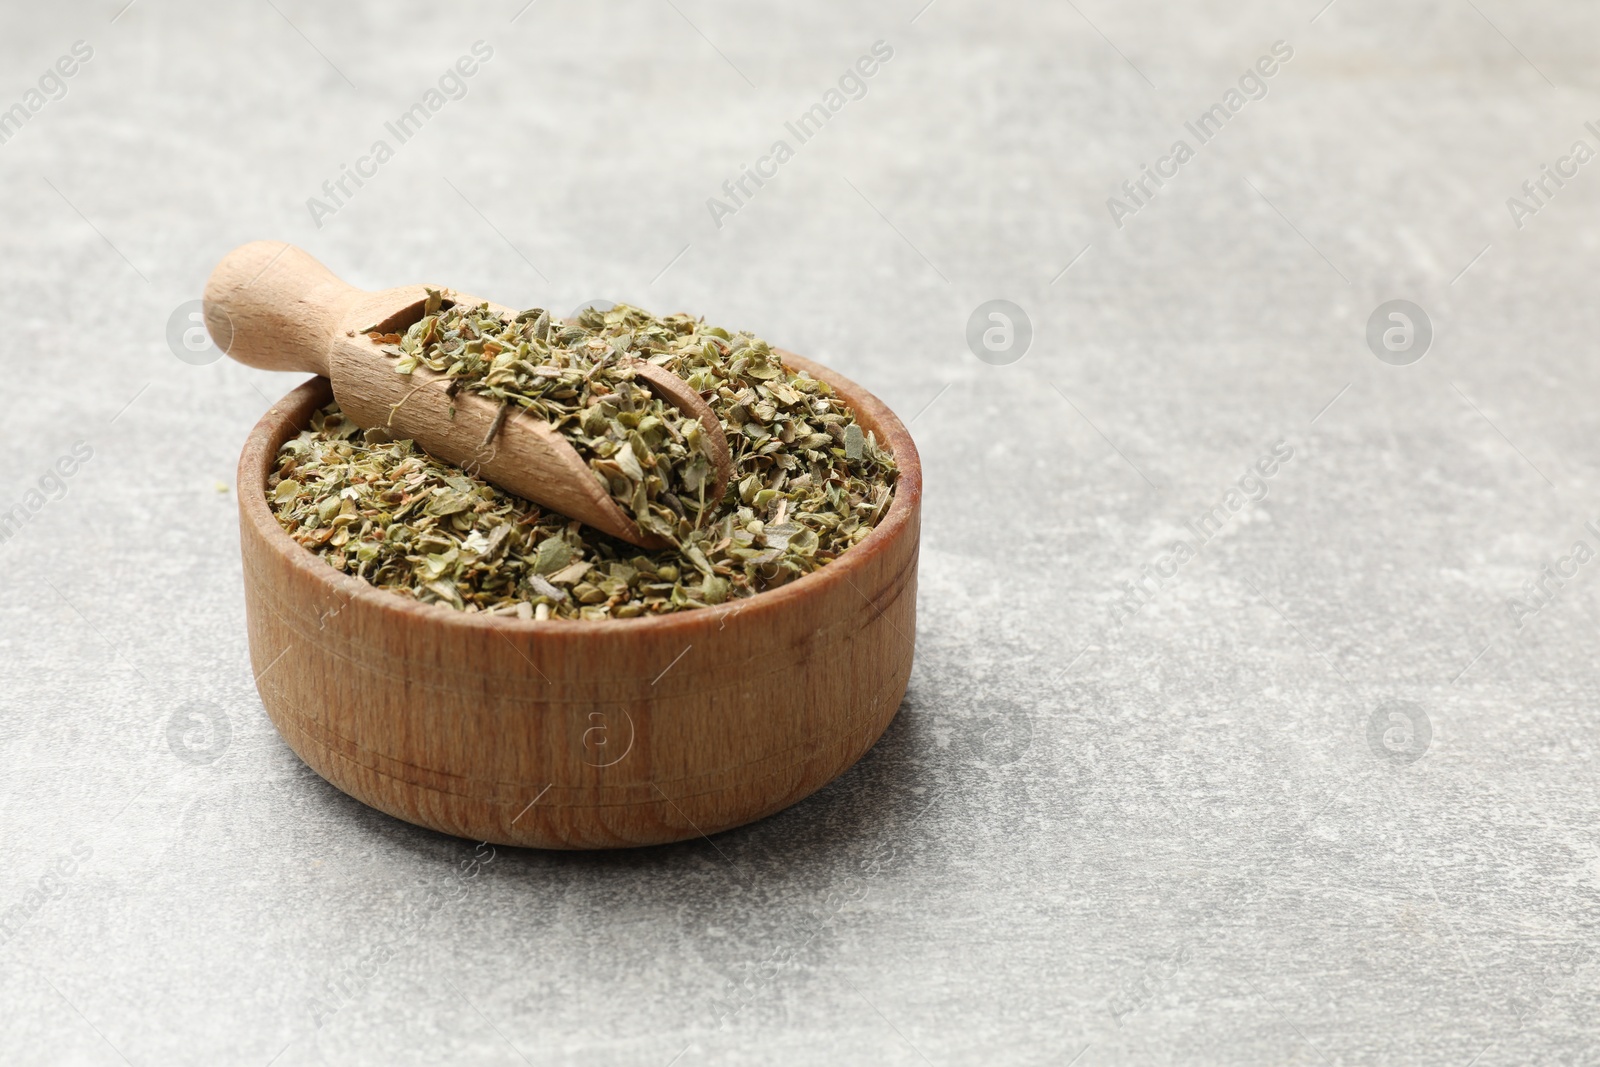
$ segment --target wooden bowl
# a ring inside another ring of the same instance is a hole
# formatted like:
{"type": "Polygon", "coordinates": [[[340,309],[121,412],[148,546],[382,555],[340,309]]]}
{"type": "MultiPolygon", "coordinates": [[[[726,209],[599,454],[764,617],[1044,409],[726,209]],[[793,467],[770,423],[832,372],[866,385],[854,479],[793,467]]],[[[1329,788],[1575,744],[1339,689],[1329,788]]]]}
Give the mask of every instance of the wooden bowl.
{"type": "Polygon", "coordinates": [[[921,467],[910,435],[889,409],[863,388],[805,359],[783,352],[785,362],[829,382],[895,456],[900,473],[890,510],[867,537],[832,563],[777,589],[712,608],[624,620],[525,620],[457,611],[409,600],[337,571],[292,539],[269,510],[264,492],[280,446],[307,426],[312,413],[332,399],[327,379],[308,380],[266,413],[245,443],[237,479],[250,652],[262,701],[277,730],[308,765],[350,796],[403,820],[470,839],[511,845],[574,849],[661,844],[719,832],[763,817],[801,800],[846,770],[879,739],[903,699],[913,659],[921,494],[921,467]]]}

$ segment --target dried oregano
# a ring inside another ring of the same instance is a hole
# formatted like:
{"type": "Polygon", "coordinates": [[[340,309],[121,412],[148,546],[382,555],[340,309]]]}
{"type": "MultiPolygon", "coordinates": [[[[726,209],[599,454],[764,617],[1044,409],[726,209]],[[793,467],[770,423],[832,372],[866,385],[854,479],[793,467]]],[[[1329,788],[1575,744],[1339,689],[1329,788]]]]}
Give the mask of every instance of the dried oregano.
{"type": "Polygon", "coordinates": [[[472,390],[520,407],[559,426],[625,508],[674,542],[669,548],[649,553],[571,521],[431,458],[411,443],[363,432],[330,405],[315,415],[309,428],[283,446],[268,485],[268,501],[287,531],[334,566],[402,595],[464,609],[541,618],[623,618],[706,606],[773,588],[824,565],[864,537],[888,510],[896,473],[892,458],[824,383],[784,366],[766,342],[679,315],[658,318],[626,304],[561,322],[539,308],[503,319],[482,308],[457,308],[432,299],[426,316],[403,335],[382,337],[402,373],[424,364],[472,390]],[[625,367],[627,359],[647,359],[676,373],[701,392],[722,423],[732,453],[733,475],[722,501],[701,500],[713,481],[695,421],[645,391],[625,367]]]}
{"type": "Polygon", "coordinates": [[[717,501],[706,497],[714,491],[715,476],[707,436],[699,421],[653,393],[631,368],[637,360],[661,355],[649,338],[635,338],[630,330],[606,331],[600,312],[587,311],[593,330],[580,323],[560,324],[543,309],[531,309],[513,317],[496,315],[489,307],[446,303],[438,291],[429,290],[423,317],[402,335],[372,335],[395,361],[394,370],[411,375],[419,365],[449,378],[451,392],[464,388],[548,422],[567,438],[621,508],[645,530],[680,545],[717,501]]]}

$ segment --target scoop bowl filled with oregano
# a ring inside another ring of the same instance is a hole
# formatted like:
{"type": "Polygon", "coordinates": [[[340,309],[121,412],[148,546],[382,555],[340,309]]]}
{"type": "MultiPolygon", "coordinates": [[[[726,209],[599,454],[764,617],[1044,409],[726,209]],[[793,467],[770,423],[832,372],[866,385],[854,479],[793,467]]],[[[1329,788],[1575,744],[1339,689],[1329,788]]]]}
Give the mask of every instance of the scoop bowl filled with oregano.
{"type": "Polygon", "coordinates": [[[312,768],[356,798],[408,821],[474,839],[542,847],[587,848],[665,843],[723,830],[781,810],[842,773],[881,736],[903,697],[913,657],[921,472],[911,437],[885,405],[851,381],[751,334],[625,305],[562,316],[541,308],[513,310],[443,287],[411,286],[372,294],[351,288],[295,247],[261,241],[230,253],[207,286],[207,322],[222,348],[249,364],[320,371],[266,414],[245,445],[239,496],[252,657],[268,716],[312,768]]]}

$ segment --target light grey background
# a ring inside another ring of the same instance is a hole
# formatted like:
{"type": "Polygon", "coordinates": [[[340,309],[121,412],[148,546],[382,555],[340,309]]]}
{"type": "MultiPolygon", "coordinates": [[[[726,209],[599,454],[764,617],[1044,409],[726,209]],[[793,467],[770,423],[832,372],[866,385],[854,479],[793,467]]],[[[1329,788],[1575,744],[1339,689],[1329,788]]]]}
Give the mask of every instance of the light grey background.
{"type": "Polygon", "coordinates": [[[0,152],[2,511],[81,439],[94,456],[0,552],[1,908],[0,1059],[9,1064],[715,1064],[1600,1063],[1596,666],[1600,562],[1584,565],[1518,628],[1511,602],[1599,522],[1596,161],[1518,229],[1505,202],[1600,119],[1594,58],[1600,13],[1580,0],[1264,0],[765,4],[668,0],[325,5],[304,1],[10,3],[0,44],[0,107],[10,106],[79,38],[95,56],[0,152]],[[245,644],[232,472],[244,435],[294,378],[174,358],[165,323],[234,244],[261,237],[294,240],[358,285],[440,281],[517,305],[621,298],[749,329],[856,377],[910,420],[927,470],[917,666],[900,716],[857,768],[793,810],[710,841],[613,854],[487,853],[362,808],[309,773],[270,728],[254,690],[245,644]],[[495,56],[337,215],[314,227],[305,203],[480,38],[495,56]],[[895,56],[745,207],[716,227],[706,203],[880,38],[895,56]],[[1114,228],[1107,203],[1280,39],[1295,57],[1144,209],[1114,228]],[[1138,614],[1118,617],[1120,593],[1281,439],[1294,456],[1138,614]],[[1420,363],[1390,367],[1365,347],[1368,313],[1396,297],[1424,307],[1437,335],[1420,363]],[[1020,362],[992,367],[966,348],[967,316],[989,298],[1024,307],[1036,336],[1020,362]],[[221,708],[231,733],[209,763],[214,736],[170,726],[196,700],[221,708]],[[1428,750],[1409,765],[1396,706],[1427,718],[1428,750]]]}

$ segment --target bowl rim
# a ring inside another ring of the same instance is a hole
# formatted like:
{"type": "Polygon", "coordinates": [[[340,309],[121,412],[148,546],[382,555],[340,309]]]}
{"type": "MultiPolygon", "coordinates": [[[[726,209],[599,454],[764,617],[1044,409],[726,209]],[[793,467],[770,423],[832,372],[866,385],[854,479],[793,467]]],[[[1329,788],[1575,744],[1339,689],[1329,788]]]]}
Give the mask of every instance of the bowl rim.
{"type": "Polygon", "coordinates": [[[869,563],[909,533],[918,532],[922,491],[920,458],[910,433],[888,406],[857,383],[820,364],[776,347],[785,363],[828,382],[877,435],[896,460],[898,476],[889,510],[865,538],[825,566],[777,588],[703,608],[623,619],[531,619],[462,610],[414,600],[333,568],[290,536],[268,507],[265,484],[282,443],[301,430],[323,394],[332,397],[331,383],[324,377],[309,378],[271,406],[250,431],[240,455],[237,478],[241,523],[248,522],[270,547],[304,573],[354,602],[423,623],[546,638],[681,632],[725,625],[728,618],[750,611],[779,611],[796,602],[821,596],[848,582],[870,604],[871,599],[853,579],[869,563]]]}

